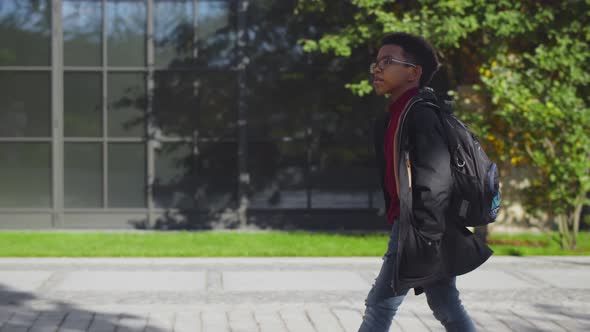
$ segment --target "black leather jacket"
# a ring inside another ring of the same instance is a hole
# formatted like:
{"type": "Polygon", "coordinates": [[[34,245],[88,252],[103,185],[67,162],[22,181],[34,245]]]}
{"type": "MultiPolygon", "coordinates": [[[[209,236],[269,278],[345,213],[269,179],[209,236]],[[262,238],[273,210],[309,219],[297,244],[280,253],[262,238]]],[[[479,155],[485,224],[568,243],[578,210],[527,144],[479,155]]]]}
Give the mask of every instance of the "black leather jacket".
{"type": "MultiPolygon", "coordinates": [[[[396,294],[405,289],[414,288],[415,295],[421,294],[425,288],[442,279],[470,272],[485,262],[494,252],[467,228],[456,223],[448,218],[446,214],[451,192],[452,182],[450,156],[441,122],[436,110],[421,101],[437,103],[437,98],[432,89],[424,86],[408,103],[402,116],[398,133],[398,175],[400,198],[400,213],[397,252],[394,260],[393,289],[396,294]]],[[[383,148],[385,131],[389,122],[390,111],[375,118],[374,128],[375,150],[376,159],[380,169],[381,181],[386,207],[389,208],[390,196],[385,188],[384,177],[386,167],[383,148]]]]}

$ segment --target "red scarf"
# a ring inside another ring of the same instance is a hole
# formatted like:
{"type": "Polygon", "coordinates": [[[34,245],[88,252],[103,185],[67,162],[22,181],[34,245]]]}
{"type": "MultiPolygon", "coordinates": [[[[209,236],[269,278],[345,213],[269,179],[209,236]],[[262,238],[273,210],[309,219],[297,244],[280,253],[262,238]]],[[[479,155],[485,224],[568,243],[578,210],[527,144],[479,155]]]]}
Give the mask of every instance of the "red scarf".
{"type": "Polygon", "coordinates": [[[409,100],[419,91],[419,87],[414,87],[407,90],[395,101],[388,106],[388,112],[390,112],[389,123],[384,139],[384,153],[386,164],[385,181],[385,185],[391,199],[389,209],[387,212],[387,220],[389,224],[393,224],[394,218],[400,215],[400,205],[399,198],[397,194],[396,185],[394,161],[393,148],[394,141],[396,130],[404,108],[409,100]]]}

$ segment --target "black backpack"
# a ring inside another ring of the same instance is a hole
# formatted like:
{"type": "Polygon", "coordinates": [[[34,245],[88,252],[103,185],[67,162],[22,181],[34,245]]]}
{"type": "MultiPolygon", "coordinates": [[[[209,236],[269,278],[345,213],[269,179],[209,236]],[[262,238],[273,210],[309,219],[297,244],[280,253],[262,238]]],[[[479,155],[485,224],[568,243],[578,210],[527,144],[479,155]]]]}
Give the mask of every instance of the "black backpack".
{"type": "Polygon", "coordinates": [[[453,178],[453,192],[448,212],[449,217],[454,219],[463,226],[479,226],[486,225],[495,221],[499,211],[501,199],[499,172],[496,164],[489,159],[480,144],[478,137],[470,131],[468,127],[452,113],[452,103],[439,97],[436,103],[424,102],[437,110],[447,136],[451,162],[451,171],[453,178]]]}

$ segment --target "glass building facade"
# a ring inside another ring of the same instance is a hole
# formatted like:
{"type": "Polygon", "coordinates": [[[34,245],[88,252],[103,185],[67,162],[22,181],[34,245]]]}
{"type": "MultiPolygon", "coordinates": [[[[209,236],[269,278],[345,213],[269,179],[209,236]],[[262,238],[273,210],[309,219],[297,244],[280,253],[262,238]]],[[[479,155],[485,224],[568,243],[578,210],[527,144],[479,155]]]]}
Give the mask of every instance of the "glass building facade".
{"type": "Polygon", "coordinates": [[[360,51],[347,58],[304,53],[297,41],[301,38],[316,38],[329,28],[323,18],[293,15],[295,1],[187,0],[5,0],[0,2],[0,212],[0,228],[145,228],[168,229],[232,227],[248,224],[277,227],[289,225],[312,228],[339,227],[370,228],[384,226],[383,199],[373,154],[372,121],[385,108],[385,101],[374,97],[354,97],[343,85],[362,78],[372,55],[360,51]]]}

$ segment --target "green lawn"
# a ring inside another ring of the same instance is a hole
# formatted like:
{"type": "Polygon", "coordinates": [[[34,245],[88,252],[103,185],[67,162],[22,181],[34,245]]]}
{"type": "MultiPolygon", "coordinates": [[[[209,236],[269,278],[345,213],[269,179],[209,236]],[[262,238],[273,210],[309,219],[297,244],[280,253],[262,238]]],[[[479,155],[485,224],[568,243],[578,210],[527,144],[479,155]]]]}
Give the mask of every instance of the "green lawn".
{"type": "MultiPolygon", "coordinates": [[[[275,232],[241,233],[205,231],[197,232],[125,233],[83,233],[14,231],[16,232],[0,232],[0,257],[191,257],[270,256],[382,256],[386,250],[388,238],[386,234],[347,235],[301,232],[275,232]]],[[[496,255],[590,255],[590,232],[582,232],[579,237],[577,251],[562,251],[556,241],[551,239],[551,235],[522,234],[518,235],[491,235],[490,244],[496,255]]]]}

